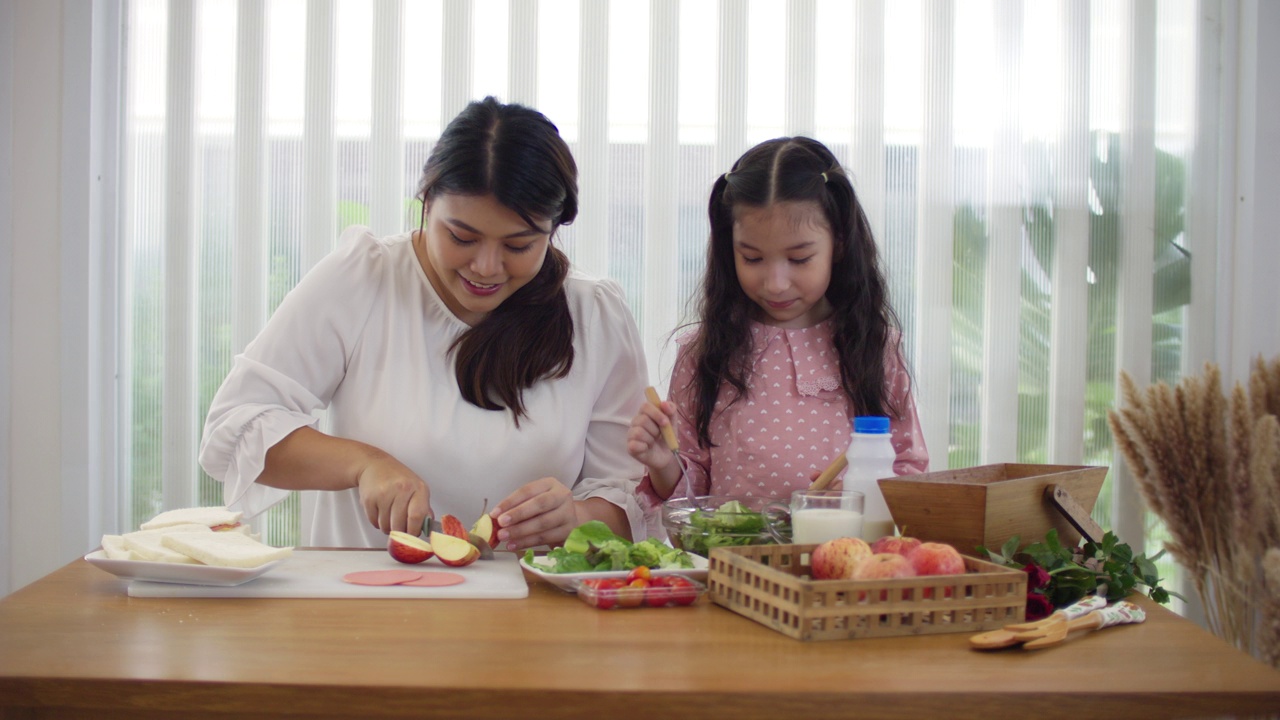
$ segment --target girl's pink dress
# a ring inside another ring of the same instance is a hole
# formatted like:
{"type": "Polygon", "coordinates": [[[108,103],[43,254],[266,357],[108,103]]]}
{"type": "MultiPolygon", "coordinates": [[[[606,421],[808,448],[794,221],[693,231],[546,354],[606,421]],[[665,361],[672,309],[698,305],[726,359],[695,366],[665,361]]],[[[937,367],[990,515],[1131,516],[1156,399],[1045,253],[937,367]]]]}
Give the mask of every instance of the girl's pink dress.
{"type": "MultiPolygon", "coordinates": [[[[850,402],[840,386],[838,360],[831,341],[831,321],[800,329],[785,329],[758,323],[752,323],[753,348],[749,396],[724,409],[726,392],[722,391],[711,420],[712,448],[699,447],[691,415],[693,405],[692,384],[694,369],[689,349],[696,330],[676,339],[679,347],[668,396],[677,405],[676,433],[696,495],[748,495],[787,499],[793,490],[804,487],[848,447],[852,432],[850,402]]],[[[926,472],[928,455],[910,388],[910,378],[895,352],[886,352],[886,387],[902,418],[891,420],[892,444],[897,452],[894,470],[899,475],[926,472]]],[[[639,488],[642,505],[651,508],[661,503],[646,475],[639,488]]],[[[682,480],[671,495],[682,498],[686,492],[682,480]]]]}

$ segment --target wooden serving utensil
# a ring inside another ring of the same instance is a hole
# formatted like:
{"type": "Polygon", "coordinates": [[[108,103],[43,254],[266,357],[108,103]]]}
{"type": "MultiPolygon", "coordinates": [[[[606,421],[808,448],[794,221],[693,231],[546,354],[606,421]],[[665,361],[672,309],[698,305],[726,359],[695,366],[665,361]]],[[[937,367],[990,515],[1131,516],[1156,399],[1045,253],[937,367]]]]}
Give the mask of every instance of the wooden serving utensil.
{"type": "Polygon", "coordinates": [[[1138,623],[1145,621],[1145,612],[1135,604],[1128,602],[1119,602],[1114,605],[1065,622],[1060,622],[1053,625],[1040,637],[1026,641],[1022,649],[1033,650],[1049,647],[1063,642],[1069,633],[1080,630],[1092,631],[1119,624],[1138,623]]]}
{"type": "Polygon", "coordinates": [[[847,467],[847,458],[845,453],[841,453],[830,464],[809,486],[809,490],[821,490],[826,488],[834,479],[841,472],[847,467]]]}
{"type": "Polygon", "coordinates": [[[1000,649],[1020,644],[1019,634],[1032,633],[1036,639],[1042,636],[1038,634],[1047,630],[1057,624],[1063,624],[1072,619],[1083,616],[1106,606],[1105,598],[1092,595],[1064,608],[1041,620],[1007,625],[1000,629],[989,631],[975,635],[970,638],[970,644],[973,649],[984,650],[1000,649]]]}
{"type": "MultiPolygon", "coordinates": [[[[672,453],[681,474],[681,479],[685,484],[686,498],[691,508],[700,509],[693,486],[687,474],[684,461],[680,453],[679,443],[673,425],[669,423],[660,427],[660,431],[667,446],[672,453]]],[[[661,398],[654,387],[648,386],[645,390],[646,397],[649,403],[661,411],[661,398]]]]}

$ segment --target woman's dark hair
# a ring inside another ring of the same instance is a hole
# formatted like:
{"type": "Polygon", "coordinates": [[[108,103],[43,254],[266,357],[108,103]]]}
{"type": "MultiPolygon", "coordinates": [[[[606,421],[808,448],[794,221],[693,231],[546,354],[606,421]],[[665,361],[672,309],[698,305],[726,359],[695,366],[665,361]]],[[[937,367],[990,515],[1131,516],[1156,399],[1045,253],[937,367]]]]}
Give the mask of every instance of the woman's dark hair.
{"type": "Polygon", "coordinates": [[[693,383],[693,416],[700,446],[711,447],[710,423],[722,385],[732,386],[724,399],[726,407],[749,394],[751,343],[750,322],[758,308],[738,284],[732,231],[739,208],[764,208],[779,202],[814,202],[821,210],[834,241],[831,280],[825,295],[832,307],[833,344],[839,359],[841,383],[857,415],[900,415],[885,389],[885,349],[899,324],[890,303],[871,228],[850,181],[837,159],[822,143],[804,136],[766,141],[747,151],[728,172],[715,181],[709,200],[710,238],[703,289],[698,305],[700,329],[690,351],[695,364],[693,383]]]}
{"type": "MultiPolygon", "coordinates": [[[[556,229],[573,221],[578,211],[576,163],[554,124],[539,111],[517,104],[504,104],[491,97],[470,103],[445,129],[426,162],[416,197],[423,202],[423,218],[431,200],[441,195],[492,196],[536,229],[549,219],[553,239],[556,229]]],[[[570,260],[552,244],[537,275],[461,336],[449,348],[456,353],[456,377],[463,399],[479,407],[492,410],[510,410],[517,424],[526,413],[521,393],[544,378],[564,378],[573,366],[573,327],[564,287],[570,260]]]]}

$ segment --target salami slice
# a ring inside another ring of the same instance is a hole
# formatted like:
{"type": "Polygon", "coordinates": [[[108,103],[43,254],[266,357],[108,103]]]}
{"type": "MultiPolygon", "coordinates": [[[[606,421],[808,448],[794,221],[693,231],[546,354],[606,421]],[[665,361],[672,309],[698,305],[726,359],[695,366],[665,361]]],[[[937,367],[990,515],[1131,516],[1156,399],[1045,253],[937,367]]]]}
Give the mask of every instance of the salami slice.
{"type": "Polygon", "coordinates": [[[409,570],[392,569],[388,570],[376,570],[352,572],[343,576],[342,581],[353,584],[371,586],[388,586],[401,584],[418,579],[423,573],[409,570]]]}
{"type": "Polygon", "coordinates": [[[399,584],[406,586],[421,587],[442,587],[460,584],[465,581],[465,577],[461,574],[449,572],[421,572],[419,578],[399,584]]]}

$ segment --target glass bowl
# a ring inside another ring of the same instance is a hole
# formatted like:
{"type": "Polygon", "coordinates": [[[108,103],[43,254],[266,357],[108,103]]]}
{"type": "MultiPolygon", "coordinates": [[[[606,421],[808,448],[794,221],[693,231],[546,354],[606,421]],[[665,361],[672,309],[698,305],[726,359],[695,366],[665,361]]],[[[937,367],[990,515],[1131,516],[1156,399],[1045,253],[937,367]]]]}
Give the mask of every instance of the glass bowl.
{"type": "MultiPolygon", "coordinates": [[[[692,504],[687,498],[672,498],[663,503],[661,510],[662,523],[673,546],[704,557],[715,547],[773,544],[777,542],[768,529],[764,508],[774,498],[749,496],[716,495],[696,497],[692,504]]],[[[789,529],[775,517],[772,521],[776,529],[789,533],[789,529]]]]}

